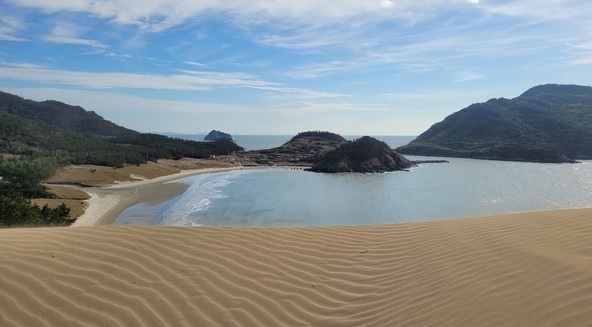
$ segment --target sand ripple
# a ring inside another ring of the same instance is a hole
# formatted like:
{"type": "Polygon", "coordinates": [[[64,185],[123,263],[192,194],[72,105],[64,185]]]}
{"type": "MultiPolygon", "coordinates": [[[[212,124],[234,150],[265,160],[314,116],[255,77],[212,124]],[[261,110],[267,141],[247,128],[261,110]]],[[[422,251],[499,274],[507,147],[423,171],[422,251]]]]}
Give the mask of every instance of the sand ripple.
{"type": "Polygon", "coordinates": [[[437,222],[367,227],[270,229],[236,229],[153,227],[96,227],[0,230],[0,326],[588,326],[592,321],[592,210],[572,210],[437,222]]]}

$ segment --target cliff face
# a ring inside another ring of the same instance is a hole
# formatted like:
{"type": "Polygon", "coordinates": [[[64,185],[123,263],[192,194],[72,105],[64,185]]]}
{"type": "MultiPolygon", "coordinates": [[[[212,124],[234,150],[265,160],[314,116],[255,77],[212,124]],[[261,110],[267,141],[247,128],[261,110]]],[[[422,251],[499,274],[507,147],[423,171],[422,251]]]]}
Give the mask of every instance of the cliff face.
{"type": "Polygon", "coordinates": [[[474,104],[451,115],[434,125],[407,145],[396,149],[401,153],[419,155],[461,157],[485,159],[544,162],[572,162],[576,159],[592,159],[592,87],[572,85],[558,85],[550,84],[534,87],[513,99],[492,99],[486,102],[474,104]]]}
{"type": "Polygon", "coordinates": [[[337,173],[344,172],[379,173],[393,171],[404,170],[413,166],[414,164],[392,149],[385,143],[368,136],[365,136],[357,140],[345,143],[336,149],[327,153],[322,156],[321,160],[308,170],[315,172],[337,173]]]}

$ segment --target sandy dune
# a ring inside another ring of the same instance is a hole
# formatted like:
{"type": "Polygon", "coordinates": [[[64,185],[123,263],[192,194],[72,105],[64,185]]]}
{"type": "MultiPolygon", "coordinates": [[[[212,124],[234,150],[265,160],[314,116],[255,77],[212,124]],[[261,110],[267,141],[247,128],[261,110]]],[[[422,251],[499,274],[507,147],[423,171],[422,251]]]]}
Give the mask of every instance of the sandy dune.
{"type": "Polygon", "coordinates": [[[264,229],[240,229],[102,226],[73,228],[0,230],[0,326],[589,326],[592,322],[592,209],[583,209],[436,222],[367,227],[264,229]]]}

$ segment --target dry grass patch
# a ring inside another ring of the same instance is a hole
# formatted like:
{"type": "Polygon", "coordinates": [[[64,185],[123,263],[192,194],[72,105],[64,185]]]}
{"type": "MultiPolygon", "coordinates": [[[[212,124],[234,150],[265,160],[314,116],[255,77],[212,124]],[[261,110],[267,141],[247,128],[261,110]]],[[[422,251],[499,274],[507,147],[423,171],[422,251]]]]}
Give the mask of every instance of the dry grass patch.
{"type": "Polygon", "coordinates": [[[91,198],[87,193],[78,189],[70,187],[58,185],[46,185],[50,191],[56,195],[58,199],[62,199],[85,200],[91,198]]]}
{"type": "Polygon", "coordinates": [[[136,181],[146,179],[151,179],[157,177],[173,174],[179,172],[179,169],[150,162],[137,166],[127,166],[123,168],[117,168],[89,165],[72,166],[67,166],[60,169],[50,178],[44,181],[49,184],[73,184],[96,187],[107,186],[122,182],[136,181]]]}

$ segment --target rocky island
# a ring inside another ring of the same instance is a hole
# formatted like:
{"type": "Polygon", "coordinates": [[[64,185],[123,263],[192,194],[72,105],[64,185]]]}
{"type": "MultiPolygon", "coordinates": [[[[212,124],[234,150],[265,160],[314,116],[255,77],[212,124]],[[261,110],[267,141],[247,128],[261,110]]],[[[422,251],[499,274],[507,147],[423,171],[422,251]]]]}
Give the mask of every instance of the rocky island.
{"type": "Polygon", "coordinates": [[[407,145],[396,149],[404,154],[501,160],[560,163],[592,158],[592,87],[586,86],[549,84],[534,87],[513,99],[498,98],[482,103],[473,104],[451,115],[434,125],[407,145]]]}
{"type": "Polygon", "coordinates": [[[415,165],[413,163],[392,149],[385,143],[369,136],[364,136],[354,141],[348,142],[341,145],[337,148],[328,152],[321,156],[319,161],[312,166],[309,170],[315,172],[337,173],[343,172],[379,173],[391,171],[405,170],[415,165]]]}
{"type": "Polygon", "coordinates": [[[204,137],[204,141],[213,141],[224,140],[233,141],[233,139],[231,135],[227,133],[222,132],[217,130],[213,130],[204,137]]]}

